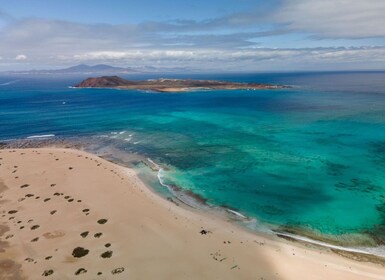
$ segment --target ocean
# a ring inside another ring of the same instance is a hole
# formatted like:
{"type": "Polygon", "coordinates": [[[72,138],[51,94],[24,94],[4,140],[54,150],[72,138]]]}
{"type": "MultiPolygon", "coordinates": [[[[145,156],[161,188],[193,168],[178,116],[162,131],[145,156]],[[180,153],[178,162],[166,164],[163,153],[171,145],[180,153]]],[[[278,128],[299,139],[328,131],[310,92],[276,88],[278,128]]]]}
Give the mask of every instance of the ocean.
{"type": "Polygon", "coordinates": [[[0,142],[8,143],[19,139],[83,139],[89,150],[99,153],[108,153],[110,158],[135,167],[144,180],[163,195],[169,196],[176,190],[198,197],[206,209],[223,207],[248,218],[241,222],[253,230],[271,229],[346,247],[368,247],[381,248],[385,243],[385,72],[326,72],[321,73],[216,74],[140,75],[124,76],[129,79],[139,79],[165,77],[215,79],[245,82],[256,82],[291,85],[291,88],[250,91],[201,91],[176,94],[126,90],[100,89],[77,89],[69,87],[86,78],[81,76],[0,76],[0,142]],[[133,154],[152,161],[161,168],[156,174],[139,160],[125,161],[133,154]]]}

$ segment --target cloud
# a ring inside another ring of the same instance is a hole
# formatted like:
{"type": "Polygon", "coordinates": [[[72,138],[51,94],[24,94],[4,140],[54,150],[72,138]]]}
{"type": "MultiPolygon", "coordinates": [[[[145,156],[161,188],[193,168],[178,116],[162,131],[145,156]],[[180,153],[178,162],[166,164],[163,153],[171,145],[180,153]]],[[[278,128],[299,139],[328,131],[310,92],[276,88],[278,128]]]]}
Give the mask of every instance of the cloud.
{"type": "Polygon", "coordinates": [[[15,60],[22,61],[27,59],[27,56],[23,54],[20,54],[16,56],[15,59],[15,60]]]}
{"type": "Polygon", "coordinates": [[[286,25],[288,29],[294,32],[302,31],[307,32],[319,37],[340,38],[357,38],[380,37],[385,37],[385,1],[383,0],[284,0],[281,6],[274,16],[275,20],[286,25]]]}
{"type": "Polygon", "coordinates": [[[183,67],[197,68],[205,70],[218,70],[220,65],[220,70],[237,71],[251,71],[259,69],[278,70],[313,69],[317,69],[317,66],[323,69],[340,69],[346,67],[354,69],[365,68],[369,69],[384,65],[385,61],[385,47],[362,47],[358,48],[314,48],[294,49],[290,48],[282,49],[261,48],[234,50],[195,49],[185,50],[141,50],[88,52],[77,54],[72,57],[62,57],[63,60],[82,62],[107,63],[127,65],[167,65],[170,67],[183,67]],[[339,67],[334,68],[335,64],[339,67]]]}
{"type": "Polygon", "coordinates": [[[5,17],[7,23],[0,28],[0,52],[3,58],[2,65],[11,64],[25,65],[19,62],[27,59],[32,66],[37,65],[51,66],[72,65],[78,62],[85,63],[108,63],[125,66],[136,65],[186,66],[197,69],[223,69],[244,70],[283,69],[294,68],[301,69],[305,67],[334,69],[333,64],[341,68],[344,64],[347,69],[372,68],[385,69],[385,42],[380,41],[385,39],[385,17],[381,14],[385,9],[385,1],[381,0],[282,0],[270,2],[257,9],[199,21],[183,19],[159,22],[144,22],[137,24],[125,24],[115,25],[103,23],[97,24],[86,24],[61,20],[34,18],[15,19],[0,10],[0,20],[5,17]],[[295,36],[300,36],[314,47],[320,39],[335,38],[328,41],[334,47],[316,48],[302,48],[299,42],[296,48],[265,48],[261,42],[284,42],[289,39],[288,45],[295,46],[295,36]],[[353,38],[358,47],[353,48],[343,42],[342,38],[353,38]],[[379,37],[377,47],[368,47],[370,41],[363,38],[379,37]]]}

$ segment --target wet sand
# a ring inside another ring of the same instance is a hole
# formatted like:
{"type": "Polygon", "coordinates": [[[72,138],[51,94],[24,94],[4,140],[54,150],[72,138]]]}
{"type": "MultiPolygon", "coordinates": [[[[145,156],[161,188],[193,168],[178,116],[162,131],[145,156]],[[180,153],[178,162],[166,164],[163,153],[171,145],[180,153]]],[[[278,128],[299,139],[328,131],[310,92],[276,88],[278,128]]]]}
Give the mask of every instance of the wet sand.
{"type": "Polygon", "coordinates": [[[42,148],[30,149],[0,150],[0,279],[338,279],[384,279],[385,267],[378,264],[351,260],[324,249],[311,247],[270,236],[257,235],[249,232],[232,223],[212,214],[179,206],[155,194],[140,181],[133,170],[119,166],[93,155],[76,150],[42,148]]]}

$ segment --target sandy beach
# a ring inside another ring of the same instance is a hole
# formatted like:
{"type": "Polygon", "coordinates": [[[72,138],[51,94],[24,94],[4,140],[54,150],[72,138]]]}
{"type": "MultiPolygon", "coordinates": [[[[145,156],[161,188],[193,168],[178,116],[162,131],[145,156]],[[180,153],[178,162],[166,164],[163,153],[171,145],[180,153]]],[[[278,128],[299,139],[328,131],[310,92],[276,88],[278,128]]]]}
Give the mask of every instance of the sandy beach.
{"type": "Polygon", "coordinates": [[[122,167],[90,154],[77,150],[40,148],[32,149],[0,150],[0,279],[197,279],[350,279],[384,279],[385,267],[378,264],[355,261],[321,249],[290,242],[273,236],[264,236],[249,232],[232,223],[212,214],[179,206],[155,194],[140,181],[133,170],[122,167]]]}

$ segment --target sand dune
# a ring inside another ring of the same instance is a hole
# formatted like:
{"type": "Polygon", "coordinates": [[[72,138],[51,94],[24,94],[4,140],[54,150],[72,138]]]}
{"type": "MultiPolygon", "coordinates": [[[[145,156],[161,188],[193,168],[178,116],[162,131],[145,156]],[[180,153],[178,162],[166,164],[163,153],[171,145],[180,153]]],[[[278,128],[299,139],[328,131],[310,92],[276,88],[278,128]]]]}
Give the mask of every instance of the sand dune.
{"type": "Polygon", "coordinates": [[[0,150],[0,279],[287,279],[384,279],[385,268],[376,264],[354,261],[326,251],[272,237],[250,233],[219,217],[178,206],[152,193],[137,177],[134,171],[106,161],[96,156],[75,150],[44,149],[0,150]]]}

